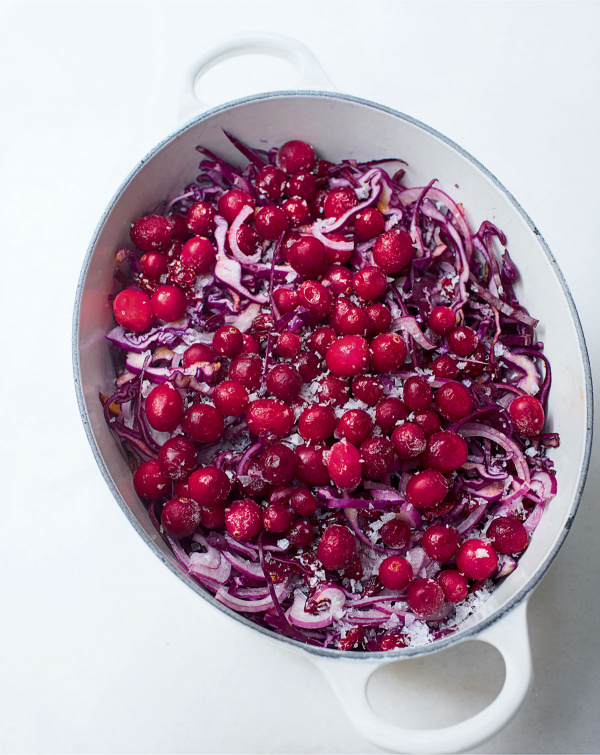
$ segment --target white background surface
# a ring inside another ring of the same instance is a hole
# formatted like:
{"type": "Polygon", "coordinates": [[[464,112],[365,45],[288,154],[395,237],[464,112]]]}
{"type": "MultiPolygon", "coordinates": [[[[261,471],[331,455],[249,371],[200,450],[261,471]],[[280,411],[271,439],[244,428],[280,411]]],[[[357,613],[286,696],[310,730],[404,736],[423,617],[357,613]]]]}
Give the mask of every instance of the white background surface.
{"type": "MultiPolygon", "coordinates": [[[[3,498],[0,537],[0,752],[94,753],[378,752],[351,730],[329,688],[309,660],[251,634],[205,604],[166,569],[135,534],[113,500],[92,458],[76,408],[70,362],[71,312],[80,265],[97,220],[119,182],[140,157],[174,127],[179,74],[205,49],[231,34],[247,31],[291,33],[311,47],[340,90],[393,106],[437,128],[474,154],[509,188],[533,218],[560,263],[578,305],[596,376],[600,367],[598,197],[600,118],[600,4],[593,2],[279,2],[122,2],[0,2],[0,142],[3,348],[1,449],[3,498]]],[[[478,750],[491,753],[591,753],[600,750],[599,523],[600,458],[596,447],[582,505],[568,540],[531,601],[529,612],[536,679],[531,696],[508,728],[478,750]]],[[[475,711],[499,689],[503,668],[492,652],[470,643],[424,662],[407,662],[374,682],[377,704],[391,716],[432,716],[443,724],[475,711]]],[[[242,94],[295,85],[295,75],[285,64],[239,61],[212,72],[205,94],[214,104],[242,94]]]]}

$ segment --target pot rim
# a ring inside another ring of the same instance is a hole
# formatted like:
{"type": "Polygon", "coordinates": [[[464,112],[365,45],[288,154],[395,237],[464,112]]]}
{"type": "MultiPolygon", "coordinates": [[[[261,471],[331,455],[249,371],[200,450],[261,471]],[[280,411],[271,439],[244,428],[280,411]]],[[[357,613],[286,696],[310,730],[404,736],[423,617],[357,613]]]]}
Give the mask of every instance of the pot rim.
{"type": "Polygon", "coordinates": [[[589,356],[578,312],[571,293],[556,260],[544,238],[518,201],[485,166],[455,142],[426,124],[393,108],[356,96],[334,92],[317,90],[278,90],[239,98],[211,108],[185,122],[148,152],[133,168],[121,183],[105,209],[96,227],[84,258],[78,282],[73,316],[72,351],[75,391],[84,428],[97,464],[116,501],[134,528],[159,559],[180,579],[211,605],[240,623],[260,633],[268,639],[286,643],[290,649],[302,650],[321,657],[370,661],[394,660],[432,653],[468,639],[476,639],[476,635],[497,622],[529,596],[545,574],[561,547],[570,529],[581,500],[590,461],[593,432],[593,391],[589,356]],[[146,533],[130,510],[113,480],[95,439],[88,414],[82,387],[79,354],[79,324],[82,296],[91,257],[101,231],[110,213],[126,187],[148,160],[193,125],[233,107],[263,100],[284,97],[311,97],[330,98],[369,107],[397,117],[431,134],[456,151],[493,182],[512,206],[517,210],[537,239],[562,287],[576,331],[584,369],[586,409],[586,439],[582,465],[576,490],[565,526],[553,546],[526,584],[503,606],[488,617],[462,632],[458,630],[432,643],[388,651],[344,651],[305,644],[261,626],[223,605],[199,584],[192,581],[175,562],[170,561],[146,533]]]}

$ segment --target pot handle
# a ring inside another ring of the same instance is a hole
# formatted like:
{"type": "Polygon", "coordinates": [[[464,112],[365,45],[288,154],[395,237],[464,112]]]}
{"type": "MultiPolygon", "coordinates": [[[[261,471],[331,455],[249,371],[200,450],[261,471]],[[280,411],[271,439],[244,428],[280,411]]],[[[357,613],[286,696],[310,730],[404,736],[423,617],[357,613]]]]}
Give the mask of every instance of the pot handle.
{"type": "Polygon", "coordinates": [[[207,104],[200,101],[195,92],[195,86],[199,78],[220,62],[235,56],[252,53],[263,53],[288,60],[297,68],[300,74],[300,82],[296,89],[311,89],[323,91],[337,91],[312,51],[301,42],[291,37],[277,34],[259,33],[235,36],[213,47],[197,59],[189,68],[181,82],[178,107],[178,117],[180,121],[186,121],[209,107],[207,104]]]}
{"type": "Polygon", "coordinates": [[[365,739],[389,751],[401,753],[454,753],[473,748],[495,734],[507,724],[520,708],[529,690],[532,680],[532,665],[526,615],[528,601],[524,601],[505,617],[473,638],[491,644],[501,652],[505,666],[505,680],[501,692],[489,706],[472,717],[457,724],[437,729],[413,729],[388,723],[380,718],[373,710],[368,700],[367,689],[369,678],[378,667],[391,661],[368,662],[316,657],[317,665],[329,681],[344,711],[352,724],[365,739]]]}

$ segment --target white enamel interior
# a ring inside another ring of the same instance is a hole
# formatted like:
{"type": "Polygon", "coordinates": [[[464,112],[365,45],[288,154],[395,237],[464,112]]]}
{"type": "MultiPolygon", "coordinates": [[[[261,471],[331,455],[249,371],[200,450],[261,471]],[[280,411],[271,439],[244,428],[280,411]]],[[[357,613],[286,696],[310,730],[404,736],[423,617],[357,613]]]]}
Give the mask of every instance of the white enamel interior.
{"type": "MultiPolygon", "coordinates": [[[[89,427],[101,456],[98,461],[118,501],[138,531],[156,544],[166,562],[173,564],[174,559],[150,523],[145,508],[133,491],[131,472],[103,419],[97,392],[111,393],[114,375],[104,336],[113,324],[107,295],[116,289],[112,277],[115,251],[129,244],[130,221],[155,207],[161,199],[174,196],[197,176],[199,156],[194,147],[200,144],[236,163],[245,162],[221,132],[223,127],[252,146],[271,147],[296,137],[314,144],[320,156],[335,162],[343,158],[371,159],[398,155],[408,162],[406,185],[421,186],[436,177],[441,187],[465,206],[472,229],[485,219],[490,219],[506,232],[510,252],[524,280],[517,287],[519,298],[541,323],[537,331],[554,370],[547,429],[561,433],[561,446],[554,454],[558,478],[558,495],[552,502],[515,572],[505,580],[477,615],[464,624],[456,640],[471,626],[479,627],[493,615],[498,616],[542,576],[573,516],[586,463],[586,422],[589,398],[586,380],[586,359],[566,293],[539,236],[503,189],[470,158],[432,132],[407,119],[369,103],[333,95],[310,93],[280,93],[246,100],[212,111],[187,126],[157,149],[127,180],[99,227],[80,291],[78,343],[83,401],[89,420],[89,427]]],[[[190,579],[185,578],[195,591],[204,591],[190,579]]]]}

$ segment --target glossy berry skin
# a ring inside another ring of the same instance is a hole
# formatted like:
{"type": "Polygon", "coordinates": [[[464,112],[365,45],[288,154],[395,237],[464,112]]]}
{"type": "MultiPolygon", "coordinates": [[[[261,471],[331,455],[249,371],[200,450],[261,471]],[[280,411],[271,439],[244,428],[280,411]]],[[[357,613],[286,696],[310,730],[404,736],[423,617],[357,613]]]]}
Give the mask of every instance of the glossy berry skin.
{"type": "Polygon", "coordinates": [[[197,502],[200,506],[209,508],[222,506],[226,500],[231,490],[231,484],[228,476],[223,470],[213,466],[206,466],[195,471],[190,475],[188,486],[190,493],[190,497],[197,502]]]}
{"type": "Polygon", "coordinates": [[[163,251],[169,246],[173,233],[173,225],[168,219],[158,215],[147,215],[137,220],[133,225],[130,232],[131,239],[136,248],[143,252],[159,251],[163,251]]]}
{"type": "Polygon", "coordinates": [[[460,326],[451,331],[447,338],[449,348],[455,354],[460,357],[468,357],[474,352],[478,345],[478,340],[475,331],[468,327],[464,326],[460,326]]]}
{"type": "Polygon", "coordinates": [[[312,236],[303,236],[290,247],[288,254],[288,259],[291,266],[296,272],[305,277],[313,279],[317,278],[325,272],[327,268],[327,257],[324,245],[319,240],[312,236]]]}
{"type": "Polygon", "coordinates": [[[424,378],[416,376],[410,378],[405,382],[403,390],[403,399],[407,407],[412,411],[422,410],[427,408],[430,404],[433,398],[433,392],[429,384],[424,378]]]}
{"type": "Polygon", "coordinates": [[[166,493],[170,487],[170,478],[163,472],[157,460],[149,460],[139,465],[133,476],[133,483],[135,491],[140,497],[148,500],[152,500],[160,497],[166,493]]]}
{"type": "Polygon", "coordinates": [[[340,297],[335,300],[332,311],[329,316],[329,324],[338,334],[342,335],[341,324],[341,319],[349,310],[355,306],[348,297],[340,297]]]}
{"type": "Polygon", "coordinates": [[[327,272],[322,281],[334,297],[342,295],[348,295],[352,293],[352,284],[353,276],[351,272],[348,268],[341,265],[333,264],[327,272]]]}
{"type": "Polygon", "coordinates": [[[273,533],[280,533],[284,532],[291,526],[293,519],[293,514],[287,505],[280,503],[270,503],[263,512],[263,525],[266,530],[273,533]]]}
{"type": "Polygon", "coordinates": [[[405,343],[401,337],[395,333],[383,333],[372,339],[370,346],[370,362],[374,370],[381,373],[390,373],[396,371],[404,363],[407,353],[407,348],[405,343]]]}
{"type": "Polygon", "coordinates": [[[200,507],[200,523],[208,529],[222,529],[225,525],[225,510],[221,507],[200,507]]]}
{"type": "Polygon", "coordinates": [[[285,143],[279,148],[276,159],[277,165],[284,172],[292,175],[302,171],[310,171],[314,166],[316,162],[316,157],[314,149],[308,143],[298,140],[292,140],[285,143]]]}
{"type": "Polygon", "coordinates": [[[311,173],[305,170],[302,170],[293,175],[287,182],[284,191],[289,198],[298,197],[308,200],[312,198],[317,193],[317,181],[311,173]]]}
{"type": "Polygon", "coordinates": [[[334,484],[341,489],[350,491],[355,489],[361,483],[363,467],[361,459],[361,454],[357,448],[350,443],[344,442],[337,442],[331,448],[326,462],[329,475],[334,484]]]}
{"type": "Polygon", "coordinates": [[[309,521],[299,519],[294,522],[286,533],[286,537],[292,547],[299,548],[305,548],[314,541],[314,530],[309,521]]]}
{"type": "Polygon", "coordinates": [[[395,428],[392,433],[391,438],[395,451],[399,458],[403,460],[416,458],[426,450],[427,442],[424,432],[417,424],[406,422],[395,428]]]}
{"type": "Polygon", "coordinates": [[[326,528],[319,541],[317,548],[317,557],[325,569],[330,571],[342,569],[350,562],[356,551],[356,542],[353,533],[345,526],[335,524],[326,528]]]}
{"type": "Polygon", "coordinates": [[[216,227],[215,221],[216,211],[208,202],[196,202],[188,211],[186,217],[186,223],[189,233],[195,236],[201,236],[206,237],[213,233],[216,227]]]}
{"type": "Polygon", "coordinates": [[[212,395],[212,399],[215,406],[224,416],[238,416],[245,411],[249,403],[249,398],[247,390],[240,382],[233,380],[228,380],[220,383],[216,386],[212,395]]]}
{"type": "Polygon", "coordinates": [[[180,257],[182,263],[188,267],[192,268],[197,274],[203,274],[212,271],[216,260],[216,252],[212,243],[206,237],[196,236],[186,241],[183,246],[180,257]]]}
{"type": "Polygon", "coordinates": [[[295,228],[309,224],[311,221],[311,217],[310,210],[307,203],[303,198],[295,197],[288,200],[282,206],[288,220],[290,226],[295,227],[295,228]]]}
{"type": "Polygon", "coordinates": [[[486,532],[486,537],[490,539],[495,550],[499,553],[512,555],[520,553],[527,547],[528,541],[528,535],[522,523],[515,516],[507,516],[505,517],[498,517],[491,522],[486,532]]]}
{"type": "Polygon", "coordinates": [[[392,229],[381,234],[375,243],[373,250],[373,261],[375,265],[379,267],[386,273],[392,275],[401,272],[411,261],[413,257],[414,251],[410,235],[405,231],[396,229],[392,229]]]}
{"type": "Polygon", "coordinates": [[[466,598],[468,594],[468,582],[465,576],[458,571],[451,569],[441,571],[437,576],[436,580],[442,587],[446,601],[452,603],[456,603],[460,602],[466,598]]]}
{"type": "Polygon", "coordinates": [[[415,412],[413,416],[413,422],[422,429],[426,437],[430,437],[432,434],[441,430],[441,421],[439,416],[435,411],[426,409],[419,412],[415,412]]]}
{"type": "Polygon", "coordinates": [[[316,353],[323,357],[325,356],[329,347],[338,338],[335,332],[332,328],[326,327],[319,327],[314,330],[308,339],[308,345],[311,351],[316,353]]]}
{"type": "Polygon", "coordinates": [[[289,433],[294,423],[294,415],[286,404],[279,400],[275,399],[258,399],[250,404],[246,412],[246,420],[249,430],[257,436],[262,432],[271,432],[278,437],[283,437],[289,433]]]}
{"type": "Polygon", "coordinates": [[[171,223],[173,228],[172,237],[172,241],[178,241],[182,243],[188,239],[189,234],[187,228],[185,216],[178,213],[173,213],[168,216],[168,219],[171,223]]]}
{"type": "Polygon", "coordinates": [[[439,378],[450,379],[452,380],[458,377],[459,371],[456,360],[448,354],[444,354],[435,358],[431,364],[431,368],[435,376],[439,378]]]}
{"type": "Polygon", "coordinates": [[[368,266],[358,271],[353,278],[353,286],[356,293],[363,301],[369,302],[378,298],[384,294],[388,285],[385,273],[380,267],[374,266],[368,266]]]}
{"type": "Polygon", "coordinates": [[[380,428],[384,435],[391,435],[398,422],[406,420],[410,412],[402,400],[396,397],[387,397],[378,402],[376,406],[376,423],[380,428]]]}
{"type": "Polygon", "coordinates": [[[373,238],[383,232],[385,221],[383,215],[377,208],[367,208],[357,213],[354,218],[354,232],[362,239],[368,239],[373,238]]]}
{"type": "Polygon", "coordinates": [[[151,305],[151,301],[148,295],[136,288],[127,288],[119,292],[115,297],[112,305],[115,318],[118,324],[126,329],[135,333],[143,332],[151,326],[155,317],[151,305]]]}
{"type": "Polygon", "coordinates": [[[298,298],[299,304],[307,309],[319,319],[326,317],[333,305],[333,297],[328,288],[313,280],[303,282],[298,289],[298,298]]]}
{"type": "Polygon", "coordinates": [[[279,356],[289,359],[294,359],[300,353],[302,343],[301,338],[298,334],[288,331],[284,331],[278,338],[275,345],[275,349],[279,356]]]}
{"type": "Polygon", "coordinates": [[[335,432],[335,437],[339,439],[344,438],[357,447],[370,436],[373,428],[373,422],[370,416],[362,409],[353,409],[345,412],[339,420],[335,432]]]}
{"type": "Polygon", "coordinates": [[[274,241],[278,239],[289,227],[289,222],[286,214],[282,209],[274,205],[268,205],[260,209],[255,216],[255,223],[258,234],[265,240],[274,241]]]}
{"type": "Polygon", "coordinates": [[[460,383],[455,381],[449,381],[438,389],[435,399],[435,406],[437,411],[446,419],[452,421],[457,421],[465,417],[472,412],[473,408],[472,400],[467,388],[460,383]]]}
{"type": "Polygon", "coordinates": [[[167,502],[163,508],[161,515],[161,524],[168,533],[176,537],[186,537],[194,533],[200,522],[200,509],[197,503],[191,499],[179,498],[174,498],[167,502]]]}
{"type": "Polygon", "coordinates": [[[375,436],[364,441],[360,447],[360,455],[363,460],[363,471],[366,476],[377,479],[381,479],[388,471],[392,464],[394,457],[394,447],[392,443],[389,439],[379,436],[375,436]]]}
{"type": "Polygon", "coordinates": [[[255,180],[255,185],[261,197],[269,200],[275,202],[281,199],[288,178],[282,170],[274,166],[269,165],[260,169],[255,180]]]}
{"type": "Polygon", "coordinates": [[[285,314],[294,310],[295,310],[298,305],[298,296],[297,291],[291,289],[279,288],[273,292],[273,297],[277,308],[281,314],[285,314]]]}
{"type": "Polygon", "coordinates": [[[277,398],[287,402],[293,401],[299,394],[303,384],[302,377],[296,368],[288,364],[278,364],[269,371],[266,378],[266,386],[268,391],[277,398]]]}
{"type": "Polygon", "coordinates": [[[498,559],[494,548],[483,540],[479,539],[471,539],[462,543],[456,555],[456,563],[458,570],[468,578],[478,580],[484,580],[491,576],[496,570],[498,563],[498,559]]]}
{"type": "Polygon", "coordinates": [[[262,512],[258,504],[254,501],[250,499],[241,499],[233,502],[225,511],[225,526],[227,531],[232,537],[242,540],[249,540],[259,534],[263,526],[263,521],[262,512]]]}
{"type": "Polygon", "coordinates": [[[162,432],[172,432],[180,422],[184,413],[183,401],[179,392],[169,384],[165,383],[157,386],[152,389],[148,395],[145,402],[146,417],[151,427],[156,430],[162,432]]]}
{"type": "Polygon", "coordinates": [[[294,512],[303,516],[312,516],[316,511],[318,507],[317,501],[313,494],[308,489],[303,487],[295,488],[290,497],[290,504],[294,512]]]}
{"type": "Polygon", "coordinates": [[[339,330],[342,335],[358,335],[364,337],[368,336],[371,330],[371,323],[367,314],[362,308],[353,306],[348,308],[346,312],[341,316],[339,324],[339,330]]]}
{"type": "Polygon", "coordinates": [[[325,218],[340,218],[355,207],[358,203],[358,198],[355,191],[351,187],[343,186],[330,190],[325,198],[323,208],[325,218]]]}
{"type": "Polygon", "coordinates": [[[239,489],[244,497],[255,498],[263,498],[269,495],[271,491],[271,485],[262,478],[262,470],[259,463],[256,459],[249,459],[244,466],[243,475],[237,482],[239,489]]]}
{"type": "Polygon", "coordinates": [[[243,339],[242,334],[239,329],[232,325],[228,325],[220,328],[214,333],[212,344],[214,351],[221,356],[233,359],[241,353],[243,348],[243,339]]]}
{"type": "Polygon", "coordinates": [[[369,349],[366,340],[359,336],[343,336],[329,346],[326,355],[326,364],[332,374],[339,377],[351,377],[356,375],[363,371],[367,366],[369,362],[369,349]]]}
{"type": "Polygon", "coordinates": [[[467,362],[467,363],[463,369],[464,374],[470,377],[478,377],[484,372],[489,362],[489,352],[485,345],[481,343],[479,343],[467,362]]]}
{"type": "MultiPolygon", "coordinates": [[[[343,265],[349,261],[352,255],[353,247],[344,249],[334,249],[328,246],[326,248],[327,262],[332,265],[343,265]]],[[[352,239],[347,237],[342,233],[333,232],[328,234],[328,240],[332,242],[341,242],[343,243],[352,242],[352,239]]],[[[323,213],[314,217],[323,217],[323,213]]]]}
{"type": "Polygon", "coordinates": [[[300,416],[298,423],[298,430],[301,436],[306,440],[315,442],[324,441],[332,435],[337,425],[337,421],[334,410],[331,406],[313,404],[305,409],[300,416]]]}
{"type": "Polygon", "coordinates": [[[186,297],[182,290],[176,286],[170,285],[162,285],[152,294],[151,301],[151,306],[156,317],[166,322],[172,322],[181,319],[185,313],[187,306],[187,302],[186,297]]]}
{"type": "Polygon", "coordinates": [[[260,386],[263,370],[263,360],[256,354],[241,354],[231,361],[229,369],[229,378],[240,383],[249,391],[254,391],[260,386]]]}
{"type": "Polygon", "coordinates": [[[321,363],[317,355],[311,352],[301,351],[296,360],[297,368],[304,382],[311,382],[320,375],[323,371],[321,363]]]}
{"type": "Polygon", "coordinates": [[[457,470],[464,465],[467,460],[468,452],[468,447],[466,441],[458,434],[452,431],[448,430],[432,434],[428,440],[427,445],[427,451],[424,462],[427,467],[435,469],[443,473],[450,473],[457,470]]]}
{"type": "Polygon", "coordinates": [[[460,542],[460,536],[458,532],[455,528],[448,525],[434,525],[427,528],[423,535],[422,546],[427,556],[435,560],[442,561],[447,561],[455,555],[458,549],[460,542]]]}
{"type": "Polygon", "coordinates": [[[416,614],[423,617],[435,615],[442,608],[444,601],[444,593],[442,587],[435,580],[423,578],[415,580],[408,589],[406,599],[410,609],[416,614]]]}
{"type": "Polygon", "coordinates": [[[433,332],[439,335],[447,335],[453,330],[456,324],[456,316],[453,310],[445,306],[437,306],[430,312],[428,319],[428,325],[433,332]]]}
{"type": "Polygon", "coordinates": [[[259,349],[258,343],[255,337],[248,333],[244,333],[242,336],[243,343],[242,350],[242,354],[259,354],[259,349]]]}
{"type": "Polygon", "coordinates": [[[254,209],[255,205],[255,201],[253,197],[245,191],[238,189],[233,189],[224,193],[218,200],[218,211],[221,216],[225,218],[229,224],[233,223],[239,213],[246,206],[254,209]]]}
{"type": "Polygon", "coordinates": [[[166,256],[158,252],[148,252],[141,257],[140,262],[140,268],[142,273],[149,278],[158,278],[162,275],[168,273],[168,261],[166,256]]]}
{"type": "Polygon", "coordinates": [[[260,458],[260,464],[264,479],[273,484],[277,485],[289,482],[293,479],[296,470],[297,464],[296,454],[290,447],[283,444],[275,444],[264,450],[260,458]]]}
{"type": "Polygon", "coordinates": [[[215,355],[213,349],[205,343],[197,343],[192,345],[183,353],[181,363],[184,369],[186,369],[198,363],[213,363],[215,360],[215,355]]]}
{"type": "Polygon", "coordinates": [[[384,388],[380,379],[373,376],[358,376],[353,379],[351,386],[354,397],[369,406],[375,406],[382,397],[384,388]]]}
{"type": "Polygon", "coordinates": [[[195,446],[190,440],[184,437],[176,437],[168,440],[161,447],[158,454],[158,462],[163,472],[169,477],[174,480],[184,479],[189,476],[196,466],[197,462],[197,455],[195,446]]]}
{"type": "Polygon", "coordinates": [[[509,413],[516,430],[527,437],[535,437],[541,433],[545,422],[545,416],[543,408],[539,400],[533,396],[526,395],[515,398],[511,403],[509,407],[509,413]]]}
{"type": "Polygon", "coordinates": [[[407,547],[410,541],[410,527],[408,523],[401,519],[397,518],[388,521],[384,524],[380,531],[381,538],[384,544],[389,547],[399,549],[403,549],[407,547]]]}
{"type": "Polygon", "coordinates": [[[417,508],[431,508],[437,505],[443,501],[448,491],[448,483],[442,474],[436,470],[429,469],[414,474],[409,481],[406,488],[406,496],[408,501],[417,508]]]}
{"type": "Polygon", "coordinates": [[[413,570],[411,565],[406,559],[401,556],[389,556],[380,563],[379,570],[379,579],[385,588],[395,591],[400,591],[407,587],[413,579],[413,570]]]}
{"type": "Polygon", "coordinates": [[[224,428],[224,422],[223,415],[211,404],[194,404],[185,411],[182,421],[182,426],[184,431],[189,437],[198,442],[208,443],[216,441],[220,436],[224,428]]]}
{"type": "Polygon", "coordinates": [[[365,310],[371,324],[371,331],[374,336],[385,332],[390,328],[392,319],[390,309],[383,304],[378,302],[375,302],[367,306],[365,310]]]}

